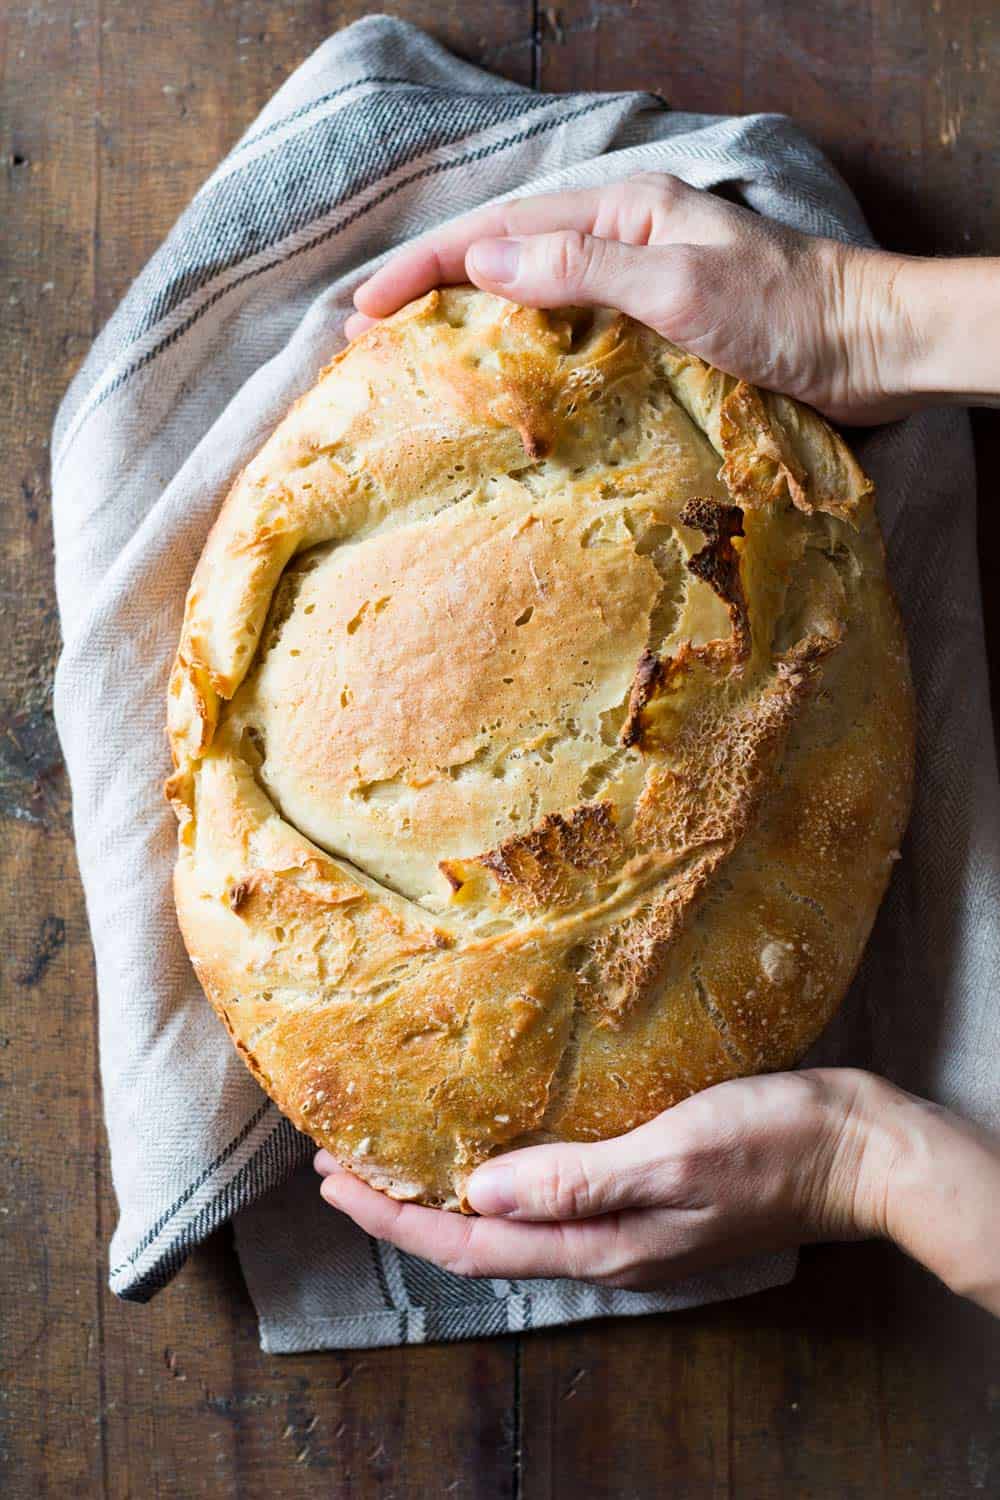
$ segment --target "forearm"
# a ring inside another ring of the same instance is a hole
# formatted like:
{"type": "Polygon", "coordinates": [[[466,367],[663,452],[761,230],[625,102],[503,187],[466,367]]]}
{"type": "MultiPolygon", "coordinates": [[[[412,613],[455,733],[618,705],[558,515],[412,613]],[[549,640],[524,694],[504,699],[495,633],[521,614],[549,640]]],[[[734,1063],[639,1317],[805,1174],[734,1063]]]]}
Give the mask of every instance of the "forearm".
{"type": "Polygon", "coordinates": [[[976,1301],[1000,1316],[1000,1139],[938,1107],[881,1082],[878,1091],[868,1103],[864,1149],[857,1180],[855,1215],[861,1232],[884,1234],[942,1279],[953,1290],[976,1301]]]}
{"type": "Polygon", "coordinates": [[[915,404],[942,402],[992,406],[1000,404],[1000,259],[973,258],[939,260],[899,257],[888,287],[888,316],[895,328],[884,352],[885,384],[915,404]]]}

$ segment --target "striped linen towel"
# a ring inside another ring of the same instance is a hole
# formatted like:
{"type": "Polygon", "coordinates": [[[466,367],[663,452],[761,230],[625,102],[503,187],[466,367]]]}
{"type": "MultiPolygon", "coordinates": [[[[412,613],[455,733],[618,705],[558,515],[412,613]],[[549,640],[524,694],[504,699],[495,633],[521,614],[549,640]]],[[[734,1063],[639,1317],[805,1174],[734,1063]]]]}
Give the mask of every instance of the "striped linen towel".
{"type": "MultiPolygon", "coordinates": [[[[724,185],[753,208],[804,230],[867,240],[856,201],[817,150],[783,117],[724,118],[674,113],[648,93],[541,95],[461,63],[412,26],[376,15],[333,36],[292,76],[198,194],[100,335],[59,410],[53,445],[57,591],[65,644],[56,679],[56,717],[72,785],[76,837],[97,963],[103,1091],[119,1220],[110,1249],[110,1286],[120,1297],[145,1301],[174,1275],[194,1246],[230,1217],[266,1348],[272,1352],[470,1337],[599,1316],[667,1310],[747,1293],[791,1278],[793,1254],[767,1256],[648,1295],[555,1282],[464,1281],[373,1241],[321,1203],[308,1162],[312,1148],[259,1092],[198,989],[177,930],[169,888],[176,828],[160,792],[167,766],[163,697],[188,582],[223,491],[339,344],[353,289],[389,249],[432,225],[499,196],[593,184],[641,170],[668,170],[705,189],[724,185]]],[[[827,1055],[873,1065],[986,1119],[990,1111],[989,1054],[998,1029],[987,1008],[998,978],[997,790],[975,561],[973,472],[966,417],[955,411],[930,413],[864,436],[859,454],[878,483],[894,575],[906,606],[925,728],[915,823],[850,1005],[823,1044],[827,1055]]]]}

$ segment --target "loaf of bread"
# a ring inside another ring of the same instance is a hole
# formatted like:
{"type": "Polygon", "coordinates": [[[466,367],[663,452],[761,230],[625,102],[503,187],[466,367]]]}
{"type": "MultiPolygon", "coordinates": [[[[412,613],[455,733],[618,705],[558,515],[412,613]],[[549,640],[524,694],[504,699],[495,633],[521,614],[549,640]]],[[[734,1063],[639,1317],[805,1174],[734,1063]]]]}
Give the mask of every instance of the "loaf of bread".
{"type": "Polygon", "coordinates": [[[180,925],[200,982],[250,1070],[293,1122],[364,1179],[394,1196],[458,1209],[468,1173],[487,1157],[538,1140],[607,1138],[720,1079],[793,1065],[829,1020],[858,963],[904,831],[912,780],[913,708],[905,642],[886,574],[871,485],[841,439],[809,408],[734,380],[611,310],[541,312],[461,287],[433,292],[368,331],[334,360],[232,485],[194,573],[168,698],[174,771],[167,788],[180,822],[175,888],[180,925]]]}

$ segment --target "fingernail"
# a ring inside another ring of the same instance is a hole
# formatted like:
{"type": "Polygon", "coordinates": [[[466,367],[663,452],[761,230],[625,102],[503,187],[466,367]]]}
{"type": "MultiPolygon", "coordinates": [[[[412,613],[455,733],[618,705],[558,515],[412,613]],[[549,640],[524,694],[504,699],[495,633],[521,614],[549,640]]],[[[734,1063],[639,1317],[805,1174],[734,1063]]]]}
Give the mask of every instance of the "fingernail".
{"type": "Polygon", "coordinates": [[[520,243],[513,239],[500,238],[483,240],[473,244],[467,253],[467,264],[469,269],[482,279],[501,284],[506,284],[516,280],[520,258],[520,243]]]}
{"type": "Polygon", "coordinates": [[[471,1206],[477,1213],[487,1216],[505,1215],[516,1209],[517,1202],[514,1184],[515,1173],[512,1167],[501,1164],[483,1166],[475,1171],[467,1184],[466,1195],[471,1206]]]}

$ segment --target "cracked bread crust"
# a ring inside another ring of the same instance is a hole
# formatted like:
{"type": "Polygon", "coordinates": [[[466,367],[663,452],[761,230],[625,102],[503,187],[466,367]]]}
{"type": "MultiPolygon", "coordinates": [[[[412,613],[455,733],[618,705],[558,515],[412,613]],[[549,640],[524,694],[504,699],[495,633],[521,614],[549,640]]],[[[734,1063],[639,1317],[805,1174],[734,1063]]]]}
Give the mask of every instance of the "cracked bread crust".
{"type": "Polygon", "coordinates": [[[192,581],[167,702],[175,771],[166,788],[180,819],[175,891],[179,921],[200,982],[249,1068],[292,1121],[358,1174],[391,1195],[458,1209],[468,1173],[486,1157],[535,1140],[610,1137],[722,1078],[794,1064],[832,1015],[858,963],[905,827],[912,779],[913,705],[904,638],[886,575],[871,486],[840,438],[811,410],[737,382],[610,310],[543,312],[457,287],[431,293],[367,332],[332,362],[238,478],[222,507],[192,581]]]}

